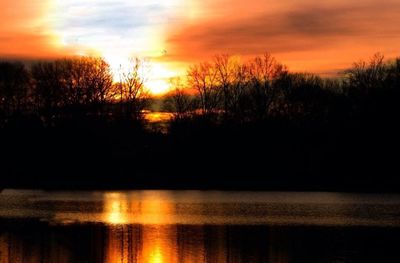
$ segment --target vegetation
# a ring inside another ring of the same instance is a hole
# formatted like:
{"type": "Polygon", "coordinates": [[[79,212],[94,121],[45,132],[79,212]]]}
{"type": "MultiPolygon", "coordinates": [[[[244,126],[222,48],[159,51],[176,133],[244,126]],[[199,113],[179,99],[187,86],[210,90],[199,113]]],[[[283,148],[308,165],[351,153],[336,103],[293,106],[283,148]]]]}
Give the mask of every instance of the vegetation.
{"type": "Polygon", "coordinates": [[[21,63],[0,62],[0,138],[4,176],[1,182],[4,186],[85,187],[218,188],[348,190],[398,190],[399,184],[397,163],[399,144],[398,105],[400,86],[400,59],[385,61],[382,55],[377,54],[369,61],[358,62],[335,79],[325,79],[310,73],[292,73],[269,53],[245,62],[228,55],[218,55],[213,60],[190,67],[186,78],[171,79],[172,91],[164,97],[164,108],[174,114],[167,134],[146,130],[142,111],[151,103],[144,86],[143,61],[138,59],[132,60],[130,71],[123,73],[118,83],[113,83],[109,65],[101,58],[77,58],[35,63],[29,70],[21,63]]]}

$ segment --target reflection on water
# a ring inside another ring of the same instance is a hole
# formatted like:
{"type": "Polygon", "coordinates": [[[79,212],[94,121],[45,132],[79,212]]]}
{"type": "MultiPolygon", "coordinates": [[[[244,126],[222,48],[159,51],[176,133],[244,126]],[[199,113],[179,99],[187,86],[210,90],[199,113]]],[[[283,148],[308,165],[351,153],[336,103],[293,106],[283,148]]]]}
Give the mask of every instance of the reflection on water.
{"type": "Polygon", "coordinates": [[[146,120],[149,122],[155,123],[156,122],[167,122],[171,120],[173,116],[173,114],[169,112],[158,112],[146,111],[144,115],[146,120]]]}
{"type": "Polygon", "coordinates": [[[96,224],[74,225],[49,225],[45,223],[23,222],[7,222],[3,221],[0,230],[0,262],[20,263],[25,262],[92,262],[123,263],[139,262],[158,263],[181,262],[187,263],[196,262],[268,262],[272,263],[323,262],[400,262],[400,255],[398,251],[398,246],[400,239],[398,229],[369,229],[347,228],[343,229],[276,226],[239,226],[187,225],[110,225],[96,224]]]}
{"type": "MultiPolygon", "coordinates": [[[[119,224],[137,223],[140,222],[146,224],[164,224],[171,218],[171,214],[173,214],[174,209],[173,205],[169,199],[168,192],[161,191],[159,192],[147,192],[145,191],[141,193],[139,200],[125,193],[104,193],[103,205],[104,205],[102,216],[99,220],[105,223],[114,225],[119,224]]],[[[85,221],[85,215],[81,213],[79,215],[60,212],[55,214],[55,218],[59,219],[61,222],[65,222],[65,217],[76,217],[76,221],[85,221]]],[[[97,220],[95,214],[93,218],[96,222],[97,220]]]]}
{"type": "Polygon", "coordinates": [[[320,262],[400,262],[398,247],[400,243],[400,197],[395,195],[367,195],[324,193],[288,193],[160,191],[106,192],[59,192],[19,191],[7,190],[0,193],[0,262],[75,262],[105,262],[114,263],[147,262],[152,263],[189,262],[269,262],[273,263],[320,262]]]}
{"type": "Polygon", "coordinates": [[[5,190],[0,195],[0,218],[31,218],[56,224],[91,223],[118,224],[174,224],[255,225],[301,225],[334,226],[383,226],[400,227],[400,195],[378,195],[331,193],[228,192],[176,191],[133,191],[111,192],[61,192],[21,191],[5,190]]]}
{"type": "Polygon", "coordinates": [[[168,112],[161,112],[145,111],[144,114],[144,119],[145,119],[147,123],[145,127],[150,130],[153,131],[157,131],[163,133],[167,133],[168,129],[169,123],[173,117],[173,114],[168,112]]]}

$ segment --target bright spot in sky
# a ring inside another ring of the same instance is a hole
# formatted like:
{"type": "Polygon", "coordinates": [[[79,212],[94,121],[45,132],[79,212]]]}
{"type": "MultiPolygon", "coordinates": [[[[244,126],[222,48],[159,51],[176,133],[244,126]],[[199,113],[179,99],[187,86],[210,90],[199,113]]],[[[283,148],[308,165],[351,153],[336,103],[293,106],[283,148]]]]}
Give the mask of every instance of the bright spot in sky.
{"type": "Polygon", "coordinates": [[[151,65],[150,75],[148,79],[147,86],[153,94],[159,94],[167,91],[169,78],[178,74],[173,70],[168,68],[166,64],[151,62],[152,58],[158,58],[165,55],[165,37],[166,27],[179,8],[177,8],[182,0],[139,0],[67,0],[55,0],[54,25],[56,32],[61,37],[63,45],[72,50],[75,55],[92,55],[104,57],[111,66],[115,81],[119,81],[118,70],[128,59],[136,56],[149,59],[151,65]]]}

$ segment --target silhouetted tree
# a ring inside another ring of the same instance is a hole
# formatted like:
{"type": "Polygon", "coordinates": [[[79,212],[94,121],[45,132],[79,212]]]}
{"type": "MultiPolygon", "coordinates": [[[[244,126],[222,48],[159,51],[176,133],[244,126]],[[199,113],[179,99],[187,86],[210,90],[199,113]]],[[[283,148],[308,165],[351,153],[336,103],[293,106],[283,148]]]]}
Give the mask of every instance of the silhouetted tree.
{"type": "Polygon", "coordinates": [[[363,116],[371,118],[371,117],[384,114],[385,115],[390,114],[387,108],[388,106],[393,104],[391,100],[396,97],[399,91],[398,79],[398,60],[396,60],[392,63],[385,63],[383,55],[378,53],[371,58],[369,62],[363,61],[354,64],[353,67],[345,71],[344,82],[345,90],[345,94],[350,101],[349,102],[352,106],[352,112],[354,117],[357,118],[363,116]]]}
{"type": "Polygon", "coordinates": [[[32,65],[31,72],[33,79],[35,104],[38,109],[40,114],[47,120],[44,120],[50,124],[52,118],[56,117],[57,110],[62,104],[63,100],[63,96],[65,93],[65,87],[61,76],[64,72],[61,61],[57,61],[53,62],[38,62],[32,65]]]}
{"type": "Polygon", "coordinates": [[[8,116],[13,113],[20,112],[28,107],[29,93],[29,74],[24,65],[20,63],[0,62],[0,115],[8,116]]]}
{"type": "Polygon", "coordinates": [[[148,65],[145,60],[138,58],[134,58],[130,60],[129,68],[125,69],[121,69],[119,86],[117,86],[119,89],[120,103],[126,116],[135,120],[141,120],[143,117],[143,111],[149,102],[149,93],[145,86],[149,72],[148,65]]]}
{"type": "Polygon", "coordinates": [[[266,53],[261,57],[257,57],[250,61],[248,66],[250,78],[249,93],[252,103],[252,115],[257,118],[261,119],[265,118],[270,111],[274,105],[273,104],[276,100],[279,93],[278,86],[274,85],[274,81],[287,71],[285,67],[282,64],[278,63],[274,57],[268,53],[266,53]]]}
{"type": "Polygon", "coordinates": [[[230,85],[230,103],[228,109],[229,113],[233,119],[240,122],[249,119],[249,109],[251,106],[251,102],[248,95],[249,84],[250,82],[249,80],[250,76],[249,72],[249,68],[247,64],[236,63],[234,66],[232,75],[233,77],[232,83],[230,85]]]}
{"type": "Polygon", "coordinates": [[[385,81],[386,76],[387,72],[385,63],[384,62],[384,56],[378,53],[371,58],[370,62],[362,61],[354,63],[353,67],[345,71],[345,80],[350,92],[363,93],[363,95],[367,95],[371,90],[381,88],[385,81]]]}
{"type": "Polygon", "coordinates": [[[398,90],[400,87],[400,58],[396,58],[392,63],[389,63],[388,68],[388,72],[387,85],[393,88],[397,88],[398,90]]]}
{"type": "MultiPolygon", "coordinates": [[[[112,100],[114,95],[112,91],[113,78],[109,64],[100,58],[84,57],[84,58],[73,60],[73,70],[72,68],[73,81],[71,87],[71,91],[82,89],[82,103],[86,105],[90,105],[97,114],[103,115],[105,110],[106,103],[112,100]]],[[[79,95],[75,97],[79,97],[79,95]]]]}
{"type": "Polygon", "coordinates": [[[324,83],[322,79],[318,76],[311,74],[302,74],[298,73],[291,75],[291,80],[290,89],[286,97],[288,105],[290,117],[296,119],[303,119],[307,118],[308,120],[315,119],[315,118],[320,119],[326,113],[327,101],[328,94],[328,90],[324,89],[324,83]]]}
{"type": "Polygon", "coordinates": [[[71,114],[76,117],[78,115],[84,116],[89,113],[104,114],[104,109],[106,104],[112,97],[112,76],[110,67],[102,58],[82,57],[61,59],[55,61],[45,62],[39,62],[33,65],[31,70],[34,81],[35,92],[35,96],[37,104],[47,118],[55,117],[63,111],[63,114],[71,114]]]}
{"type": "Polygon", "coordinates": [[[204,115],[208,115],[217,111],[219,106],[220,98],[220,90],[217,84],[217,73],[214,67],[209,62],[205,62],[193,66],[189,68],[187,75],[189,87],[190,87],[196,90],[199,97],[200,104],[201,110],[204,115]]]}
{"type": "Polygon", "coordinates": [[[165,97],[164,104],[164,108],[168,111],[173,113],[176,120],[181,120],[187,118],[196,108],[195,102],[188,93],[184,86],[180,77],[170,78],[171,91],[165,97]]]}
{"type": "Polygon", "coordinates": [[[226,116],[229,111],[230,103],[231,105],[232,95],[230,91],[231,87],[234,80],[235,75],[236,64],[232,57],[227,54],[222,55],[215,55],[213,67],[214,67],[216,81],[215,85],[217,85],[221,90],[222,88],[221,97],[223,105],[223,111],[226,116]]]}

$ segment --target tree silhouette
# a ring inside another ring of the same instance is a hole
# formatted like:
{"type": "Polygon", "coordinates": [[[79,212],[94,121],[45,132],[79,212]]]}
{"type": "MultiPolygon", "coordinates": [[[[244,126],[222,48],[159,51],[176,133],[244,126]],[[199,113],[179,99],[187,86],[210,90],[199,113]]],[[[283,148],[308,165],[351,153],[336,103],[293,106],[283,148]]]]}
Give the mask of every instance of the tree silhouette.
{"type": "Polygon", "coordinates": [[[208,115],[217,112],[220,101],[220,90],[217,84],[217,73],[214,67],[209,62],[205,62],[194,66],[190,67],[187,74],[188,82],[189,86],[197,91],[199,98],[201,110],[204,115],[208,115]]]}
{"type": "Polygon", "coordinates": [[[120,82],[117,86],[119,90],[120,102],[121,107],[126,116],[130,119],[137,120],[141,120],[143,117],[143,111],[149,103],[149,92],[145,86],[148,77],[149,71],[148,65],[145,60],[138,58],[134,58],[130,60],[129,65],[127,69],[121,69],[120,76],[120,82]]]}
{"type": "Polygon", "coordinates": [[[268,53],[266,53],[261,57],[257,57],[249,62],[249,74],[250,76],[249,95],[251,98],[252,104],[252,115],[259,119],[263,119],[271,110],[280,90],[277,89],[278,86],[274,84],[274,81],[286,72],[286,68],[282,65],[278,63],[274,57],[268,53]]]}
{"type": "Polygon", "coordinates": [[[232,95],[230,91],[234,76],[236,64],[232,57],[227,54],[222,54],[224,55],[219,55],[215,56],[214,61],[214,65],[213,65],[216,76],[216,85],[222,89],[221,95],[223,104],[223,111],[226,116],[228,113],[232,98],[231,97],[232,95]]]}
{"type": "Polygon", "coordinates": [[[48,120],[57,117],[61,113],[73,116],[85,116],[90,113],[100,114],[104,114],[106,104],[112,97],[112,83],[113,81],[110,66],[101,58],[82,57],[62,59],[50,62],[39,62],[34,64],[31,70],[34,82],[35,100],[39,109],[40,109],[48,120]]]}
{"type": "Polygon", "coordinates": [[[184,86],[180,77],[170,78],[171,91],[165,96],[164,105],[164,109],[168,111],[173,113],[175,120],[182,120],[190,116],[196,108],[195,102],[188,93],[184,86]]]}
{"type": "Polygon", "coordinates": [[[29,74],[24,65],[20,63],[0,62],[0,115],[8,116],[14,113],[20,113],[28,107],[29,101],[29,74]]]}

